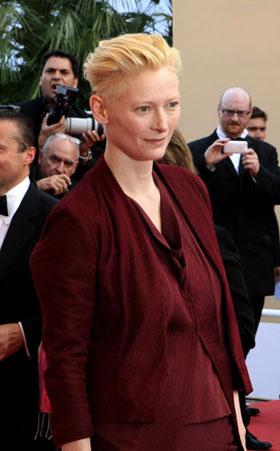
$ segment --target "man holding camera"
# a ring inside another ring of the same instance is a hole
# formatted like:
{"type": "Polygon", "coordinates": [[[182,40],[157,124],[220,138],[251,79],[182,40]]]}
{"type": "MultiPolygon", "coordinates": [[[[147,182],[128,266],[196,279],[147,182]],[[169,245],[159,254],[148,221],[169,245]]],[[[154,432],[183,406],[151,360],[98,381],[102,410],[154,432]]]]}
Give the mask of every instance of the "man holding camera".
{"type": "MultiPolygon", "coordinates": [[[[215,224],[229,230],[239,250],[249,294],[252,304],[256,327],[256,332],[260,320],[265,296],[274,294],[274,243],[279,237],[275,237],[275,225],[276,219],[273,206],[280,203],[280,170],[278,162],[276,149],[268,143],[249,137],[246,127],[251,115],[251,99],[248,93],[239,87],[228,88],[221,96],[218,106],[219,127],[209,136],[189,143],[195,164],[201,177],[207,185],[212,202],[214,219],[215,224]],[[224,144],[230,140],[239,141],[245,140],[249,148],[241,155],[236,142],[235,147],[237,153],[224,153],[224,144]]],[[[247,449],[269,449],[272,445],[268,442],[262,442],[248,432],[247,437],[247,449]]]]}
{"type": "MultiPolygon", "coordinates": [[[[79,68],[77,60],[72,54],[59,50],[54,50],[44,55],[42,62],[42,70],[40,80],[41,97],[20,103],[21,113],[31,118],[33,123],[39,149],[42,148],[47,138],[52,134],[59,132],[67,132],[63,108],[61,108],[61,115],[54,123],[49,119],[54,106],[58,103],[57,100],[61,96],[71,96],[78,86],[79,68]],[[64,89],[64,93],[60,92],[64,89]]],[[[96,130],[88,130],[83,132],[81,136],[80,157],[83,163],[91,158],[90,148],[103,140],[96,130]]],[[[73,118],[88,118],[87,113],[66,99],[67,105],[67,116],[73,118]]]]}

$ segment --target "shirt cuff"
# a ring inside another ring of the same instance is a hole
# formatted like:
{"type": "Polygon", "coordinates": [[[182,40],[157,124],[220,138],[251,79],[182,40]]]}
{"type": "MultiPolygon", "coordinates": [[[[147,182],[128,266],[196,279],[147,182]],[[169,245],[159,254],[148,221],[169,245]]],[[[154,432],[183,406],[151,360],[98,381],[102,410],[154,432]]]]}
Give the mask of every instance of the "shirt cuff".
{"type": "Polygon", "coordinates": [[[24,331],[23,327],[21,322],[18,322],[18,324],[20,328],[22,335],[23,338],[25,351],[28,357],[31,358],[31,357],[27,343],[27,342],[24,331]]]}

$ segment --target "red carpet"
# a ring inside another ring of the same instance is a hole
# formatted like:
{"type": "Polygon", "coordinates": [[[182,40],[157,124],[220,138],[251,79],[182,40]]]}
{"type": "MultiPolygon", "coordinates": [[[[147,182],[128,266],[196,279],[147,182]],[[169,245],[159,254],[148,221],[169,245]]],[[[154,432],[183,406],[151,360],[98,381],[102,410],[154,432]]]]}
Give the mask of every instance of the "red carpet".
{"type": "Polygon", "coordinates": [[[250,403],[250,406],[258,407],[260,410],[260,414],[256,416],[251,418],[249,430],[261,440],[270,441],[273,445],[270,451],[280,451],[280,401],[274,399],[273,401],[250,403]]]}

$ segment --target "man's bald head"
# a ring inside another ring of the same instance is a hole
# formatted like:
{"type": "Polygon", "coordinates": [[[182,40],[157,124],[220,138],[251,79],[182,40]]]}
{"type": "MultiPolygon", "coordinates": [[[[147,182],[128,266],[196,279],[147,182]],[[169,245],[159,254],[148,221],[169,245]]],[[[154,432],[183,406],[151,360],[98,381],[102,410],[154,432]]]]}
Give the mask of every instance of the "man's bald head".
{"type": "Polygon", "coordinates": [[[233,139],[238,138],[246,127],[250,117],[252,105],[251,97],[248,92],[243,89],[239,87],[230,87],[223,92],[220,97],[218,107],[218,114],[221,128],[227,136],[233,139]]]}

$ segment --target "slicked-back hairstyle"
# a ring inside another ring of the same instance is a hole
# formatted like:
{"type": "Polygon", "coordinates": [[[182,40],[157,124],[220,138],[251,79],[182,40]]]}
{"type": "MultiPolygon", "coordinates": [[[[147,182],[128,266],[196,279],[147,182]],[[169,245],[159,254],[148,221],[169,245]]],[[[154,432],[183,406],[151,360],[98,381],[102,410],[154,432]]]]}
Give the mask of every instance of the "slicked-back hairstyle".
{"type": "Polygon", "coordinates": [[[15,138],[19,143],[19,150],[23,152],[27,147],[31,146],[35,146],[35,139],[32,121],[27,117],[18,112],[19,111],[8,110],[0,110],[0,121],[4,121],[4,120],[12,122],[17,126],[19,133],[15,138]]]}
{"type": "Polygon", "coordinates": [[[70,61],[72,69],[73,72],[75,77],[78,78],[79,76],[79,65],[78,61],[74,55],[72,54],[59,49],[55,49],[43,55],[41,63],[41,72],[42,72],[46,63],[49,58],[54,57],[67,59],[70,61]]]}
{"type": "Polygon", "coordinates": [[[179,52],[176,48],[169,46],[162,36],[158,35],[150,35],[144,34],[126,34],[107,40],[101,41],[93,53],[89,54],[86,62],[84,66],[84,73],[91,86],[93,94],[97,94],[106,99],[116,98],[120,93],[125,84],[125,80],[136,75],[141,71],[146,70],[155,70],[166,67],[171,69],[178,73],[181,67],[181,60],[179,52]]]}
{"type": "Polygon", "coordinates": [[[262,119],[266,122],[268,120],[268,116],[266,112],[258,107],[257,106],[253,106],[252,110],[251,119],[257,118],[261,118],[262,119]]]}

